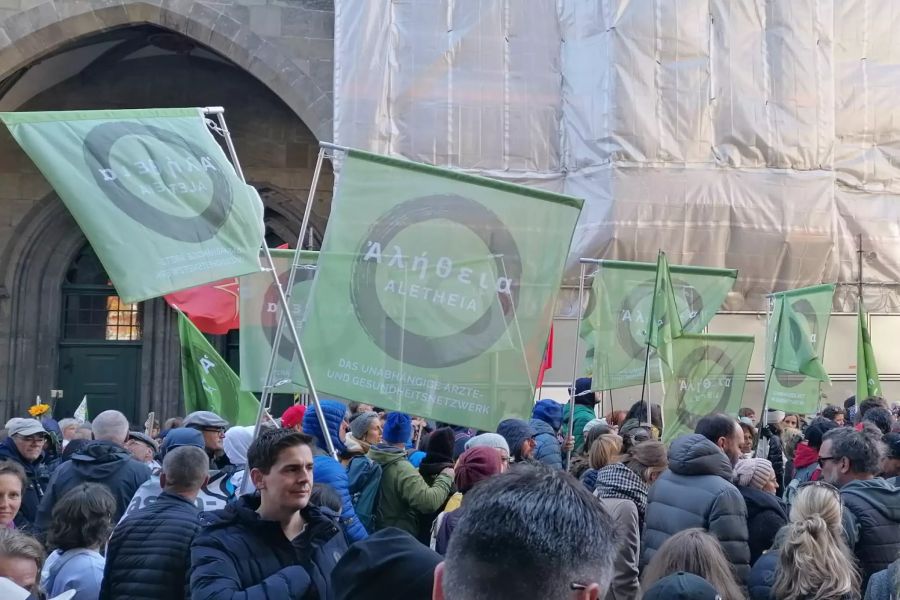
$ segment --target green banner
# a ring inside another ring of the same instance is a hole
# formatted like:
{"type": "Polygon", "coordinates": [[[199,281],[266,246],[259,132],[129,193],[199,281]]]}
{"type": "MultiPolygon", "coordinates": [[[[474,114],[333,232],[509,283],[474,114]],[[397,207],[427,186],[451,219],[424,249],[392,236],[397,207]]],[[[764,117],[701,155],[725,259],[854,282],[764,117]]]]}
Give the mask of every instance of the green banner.
{"type": "Polygon", "coordinates": [[[568,251],[582,203],[578,199],[367,153],[349,151],[341,173],[311,295],[310,306],[302,336],[315,384],[323,393],[458,424],[492,431],[500,420],[510,417],[528,418],[533,404],[533,394],[568,251]]]}
{"type": "Polygon", "coordinates": [[[201,410],[213,411],[225,419],[232,425],[255,425],[260,403],[252,393],[240,390],[239,378],[213,348],[205,337],[184,314],[179,312],[179,331],[181,343],[181,359],[184,400],[186,413],[201,410]]]}
{"type": "MultiPolygon", "coordinates": [[[[593,385],[595,390],[617,389],[642,384],[650,328],[649,323],[656,281],[657,264],[649,263],[603,260],[593,279],[591,292],[582,325],[581,335],[593,357],[593,385]]],[[[684,333],[700,333],[722,305],[737,276],[737,270],[671,265],[669,269],[672,293],[684,333]]],[[[659,381],[659,361],[652,352],[648,372],[648,381],[659,381]]]]}
{"type": "Polygon", "coordinates": [[[858,318],[857,363],[857,389],[856,393],[857,403],[873,396],[881,396],[882,391],[867,321],[867,314],[863,305],[862,297],[859,299],[858,318]]]}
{"type": "Polygon", "coordinates": [[[828,381],[822,362],[834,291],[834,284],[825,284],[774,294],[775,306],[767,328],[767,364],[769,369],[766,406],[792,413],[811,414],[816,412],[821,399],[821,382],[828,381]]]}
{"type": "Polygon", "coordinates": [[[686,334],[671,342],[672,368],[663,362],[662,374],[665,393],[663,405],[664,425],[662,441],[668,443],[679,436],[693,432],[697,422],[705,415],[715,412],[725,413],[736,417],[740,408],[748,370],[754,347],[754,336],[726,335],[700,335],[686,334]]]}
{"type": "MultiPolygon", "coordinates": [[[[271,272],[261,272],[240,277],[240,370],[241,389],[246,391],[263,392],[281,308],[271,272]]],[[[305,383],[295,344],[285,323],[274,370],[273,383],[287,382],[274,388],[275,393],[297,393],[306,388],[297,383],[305,383]]],[[[305,310],[316,271],[317,252],[302,251],[290,299],[291,313],[298,331],[302,330],[305,310]]],[[[281,284],[286,288],[295,251],[291,250],[270,250],[281,284]]]]}
{"type": "Polygon", "coordinates": [[[217,280],[259,271],[258,251],[263,240],[262,205],[254,189],[244,184],[207,128],[200,108],[170,109],[0,113],[1,119],[66,205],[100,259],[123,302],[132,303],[217,280]]]}
{"type": "Polygon", "coordinates": [[[671,280],[669,266],[665,253],[660,252],[658,259],[654,292],[651,309],[651,325],[648,340],[648,344],[658,350],[683,334],[681,319],[671,280]]]}

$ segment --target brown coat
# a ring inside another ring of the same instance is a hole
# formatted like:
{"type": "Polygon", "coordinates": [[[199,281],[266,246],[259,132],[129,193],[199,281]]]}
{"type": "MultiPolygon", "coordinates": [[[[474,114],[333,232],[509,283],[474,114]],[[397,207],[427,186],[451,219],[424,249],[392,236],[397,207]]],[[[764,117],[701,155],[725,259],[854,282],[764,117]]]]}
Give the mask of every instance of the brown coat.
{"type": "Polygon", "coordinates": [[[614,563],[614,574],[610,589],[605,596],[605,600],[639,600],[641,596],[638,567],[640,551],[640,535],[638,514],[636,505],[630,500],[615,498],[600,498],[602,503],[616,525],[616,532],[619,542],[614,563]]]}

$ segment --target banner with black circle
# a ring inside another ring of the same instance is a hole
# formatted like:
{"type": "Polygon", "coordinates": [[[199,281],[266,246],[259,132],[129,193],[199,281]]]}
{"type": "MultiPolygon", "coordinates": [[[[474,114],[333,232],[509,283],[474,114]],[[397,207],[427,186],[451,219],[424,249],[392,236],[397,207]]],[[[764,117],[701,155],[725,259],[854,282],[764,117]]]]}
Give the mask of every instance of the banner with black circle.
{"type": "MultiPolygon", "coordinates": [[[[271,272],[261,272],[240,277],[240,388],[245,391],[262,392],[265,384],[281,308],[271,272]]],[[[306,389],[302,371],[294,342],[286,325],[283,329],[273,375],[273,382],[287,382],[275,388],[275,393],[298,393],[306,389]]],[[[298,331],[302,330],[305,310],[317,268],[318,251],[302,251],[295,278],[290,300],[292,316],[298,331]]],[[[271,249],[271,254],[282,285],[286,288],[295,251],[271,249]]]]}
{"type": "Polygon", "coordinates": [[[671,358],[671,364],[661,362],[664,393],[663,407],[664,423],[662,441],[667,443],[682,435],[692,433],[699,419],[710,413],[719,412],[737,417],[740,408],[748,370],[754,347],[754,337],[737,335],[706,335],[686,334],[674,340],[667,348],[667,353],[671,358]]]}
{"type": "Polygon", "coordinates": [[[324,393],[432,418],[440,421],[491,430],[504,418],[530,416],[533,393],[572,235],[583,203],[577,199],[401,160],[350,150],[342,170],[318,263],[319,268],[302,337],[316,386],[324,393]]]}
{"type": "Polygon", "coordinates": [[[96,252],[123,301],[131,303],[215,281],[262,270],[257,254],[263,240],[262,204],[255,190],[242,182],[219,145],[206,126],[201,108],[1,113],[0,118],[64,202],[96,252]]]}
{"type": "MultiPolygon", "coordinates": [[[[655,286],[657,263],[603,260],[594,274],[580,334],[592,356],[592,383],[595,390],[617,389],[643,384],[644,366],[650,329],[649,324],[655,286]]],[[[679,265],[669,265],[670,279],[680,320],[685,333],[700,333],[720,308],[737,277],[737,270],[679,265]]],[[[650,383],[659,381],[659,362],[654,349],[651,353],[648,375],[650,383]]]]}

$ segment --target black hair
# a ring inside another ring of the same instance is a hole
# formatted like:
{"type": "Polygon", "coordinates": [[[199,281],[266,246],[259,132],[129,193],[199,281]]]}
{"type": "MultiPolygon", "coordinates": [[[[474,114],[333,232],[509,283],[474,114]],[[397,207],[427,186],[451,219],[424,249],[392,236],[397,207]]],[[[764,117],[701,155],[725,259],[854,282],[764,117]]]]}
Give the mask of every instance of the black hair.
{"type": "Polygon", "coordinates": [[[728,438],[734,434],[736,421],[733,417],[720,413],[714,413],[702,417],[698,422],[695,428],[694,433],[702,435],[715,444],[717,444],[719,439],[723,437],[728,438]]]}
{"type": "Polygon", "coordinates": [[[880,440],[880,433],[870,425],[865,425],[862,431],[844,427],[839,427],[827,432],[823,437],[823,442],[831,440],[831,456],[835,458],[847,458],[850,463],[850,470],[855,473],[868,473],[876,476],[880,471],[883,452],[883,444],[880,440]]]}
{"type": "Polygon", "coordinates": [[[861,421],[864,423],[871,423],[880,430],[883,435],[890,432],[893,422],[893,417],[888,409],[879,406],[869,408],[865,413],[861,421]]]}
{"type": "Polygon", "coordinates": [[[51,524],[46,539],[50,548],[57,548],[64,552],[71,549],[101,546],[106,542],[113,528],[113,518],[117,509],[116,500],[105,485],[97,483],[82,483],[66,492],[53,508],[51,524]]]}
{"type": "Polygon", "coordinates": [[[649,421],[647,418],[646,402],[642,401],[636,401],[630,408],[625,419],[626,423],[630,419],[637,419],[640,425],[649,422],[660,430],[662,427],[662,422],[660,408],[659,404],[651,404],[650,412],[651,416],[649,421]]]}
{"type": "Polygon", "coordinates": [[[314,483],[310,496],[309,503],[316,506],[322,506],[334,511],[337,515],[341,514],[343,506],[341,498],[337,491],[330,485],[321,483],[314,483]]]}
{"type": "Polygon", "coordinates": [[[613,557],[616,552],[615,527],[599,500],[569,474],[542,466],[522,465],[506,473],[489,478],[468,492],[446,554],[443,589],[446,600],[483,600],[501,598],[537,598],[552,600],[570,598],[572,583],[590,584],[596,582],[605,591],[611,582],[613,557]]]}
{"type": "Polygon", "coordinates": [[[887,409],[887,403],[882,397],[876,396],[870,396],[860,403],[856,415],[856,425],[862,422],[863,418],[868,411],[875,408],[883,408],[887,409]]]}
{"type": "Polygon", "coordinates": [[[281,452],[285,449],[296,446],[305,445],[311,448],[315,447],[314,437],[290,429],[277,429],[266,429],[260,432],[256,439],[249,446],[247,454],[247,469],[258,469],[265,474],[269,473],[272,467],[276,463],[281,452]]]}
{"type": "Polygon", "coordinates": [[[822,416],[827,419],[834,421],[837,415],[846,415],[845,409],[835,405],[827,405],[822,411],[822,416]]]}
{"type": "Polygon", "coordinates": [[[834,421],[826,417],[816,417],[810,424],[804,432],[804,436],[809,447],[816,450],[820,450],[822,443],[824,434],[833,429],[839,427],[834,421]]]}
{"type": "Polygon", "coordinates": [[[856,397],[857,396],[853,395],[849,397],[844,401],[844,406],[845,410],[849,411],[850,409],[856,405],[856,397]]]}
{"type": "Polygon", "coordinates": [[[598,424],[589,429],[584,435],[584,441],[581,450],[581,454],[587,455],[594,441],[602,435],[606,434],[613,433],[612,428],[607,425],[602,424],[598,424]]]}

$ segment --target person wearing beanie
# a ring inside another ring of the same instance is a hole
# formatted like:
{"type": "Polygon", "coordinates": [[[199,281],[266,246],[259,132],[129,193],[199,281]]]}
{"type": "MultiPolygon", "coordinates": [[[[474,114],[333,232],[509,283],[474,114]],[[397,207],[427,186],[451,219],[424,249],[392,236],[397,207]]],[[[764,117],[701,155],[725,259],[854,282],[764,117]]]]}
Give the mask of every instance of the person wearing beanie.
{"type": "Polygon", "coordinates": [[[283,413],[281,419],[281,427],[287,429],[292,429],[299,432],[302,432],[302,422],[307,409],[307,406],[300,404],[296,404],[287,408],[283,413]]]}
{"type": "Polygon", "coordinates": [[[529,423],[536,433],[534,459],[551,468],[564,469],[563,452],[568,452],[569,446],[561,443],[558,433],[562,425],[563,408],[559,403],[551,399],[544,399],[535,404],[532,413],[532,417],[529,423]]]}
{"type": "Polygon", "coordinates": [[[406,445],[412,434],[412,424],[409,415],[393,411],[386,418],[381,443],[373,445],[366,456],[381,467],[382,471],[375,518],[375,531],[390,527],[397,527],[414,536],[418,533],[421,516],[436,512],[443,506],[450,494],[453,482],[454,471],[452,467],[443,468],[436,476],[432,485],[428,485],[418,470],[407,460],[406,445]]]}
{"type": "Polygon", "coordinates": [[[517,463],[529,461],[534,462],[532,459],[536,444],[534,439],[536,432],[529,423],[518,419],[506,419],[499,423],[496,432],[505,438],[509,446],[512,456],[513,461],[517,463]]]}
{"type": "Polygon", "coordinates": [[[489,447],[481,446],[465,451],[460,457],[457,464],[455,475],[455,484],[458,491],[448,501],[446,507],[434,522],[430,538],[430,547],[442,555],[445,555],[452,533],[464,512],[459,510],[465,494],[475,487],[475,485],[488,478],[502,473],[501,462],[498,454],[489,447]]]}
{"type": "Polygon", "coordinates": [[[776,496],[777,484],[774,470],[769,460],[758,458],[740,459],[733,469],[734,477],[733,482],[744,499],[747,510],[747,524],[749,536],[750,560],[751,566],[766,551],[772,547],[776,534],[788,521],[788,510],[782,500],[776,496]]]}
{"type": "Polygon", "coordinates": [[[389,527],[375,533],[366,540],[352,545],[339,561],[332,572],[331,577],[335,600],[381,600],[387,598],[402,598],[406,600],[431,600],[434,583],[434,570],[442,560],[441,556],[418,542],[406,532],[396,528],[389,527]]]}
{"type": "MultiPolygon", "coordinates": [[[[423,447],[425,455],[419,467],[419,472],[428,486],[433,485],[437,476],[447,468],[454,468],[454,461],[452,457],[455,440],[453,428],[444,427],[435,430],[427,437],[423,447]]],[[[428,544],[431,537],[432,527],[435,520],[440,513],[441,509],[433,512],[421,515],[419,522],[419,530],[417,534],[417,539],[424,544],[428,544]]]]}
{"type": "Polygon", "coordinates": [[[499,434],[490,432],[477,435],[469,439],[465,445],[465,451],[477,447],[487,447],[495,449],[500,457],[501,465],[501,472],[506,472],[511,460],[509,446],[505,439],[499,434]]]}
{"type": "Polygon", "coordinates": [[[382,423],[378,414],[373,411],[366,411],[368,412],[357,413],[352,416],[349,425],[349,432],[346,434],[345,441],[349,457],[348,462],[356,456],[363,456],[368,452],[372,445],[379,443],[382,438],[382,423]]]}
{"type": "MultiPolygon", "coordinates": [[[[310,405],[303,416],[302,425],[303,433],[313,437],[317,445],[313,452],[314,459],[313,482],[331,486],[341,497],[343,508],[340,521],[348,544],[364,539],[369,535],[355,512],[349,491],[349,479],[345,467],[327,452],[326,434],[322,429],[315,405],[310,405]]],[[[339,455],[345,453],[344,437],[346,433],[346,423],[344,419],[346,408],[341,402],[324,399],[319,402],[327,429],[327,433],[339,455]]]]}
{"type": "MultiPolygon", "coordinates": [[[[570,406],[568,402],[563,409],[561,431],[564,437],[573,436],[573,448],[581,448],[584,440],[584,428],[587,423],[596,418],[595,407],[598,401],[596,393],[591,390],[593,380],[587,376],[576,380],[574,394],[574,410],[573,431],[569,433],[568,428],[570,417],[570,406]]],[[[570,388],[569,392],[573,393],[570,388]]]]}

